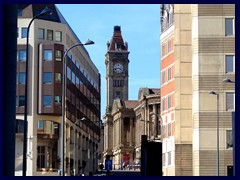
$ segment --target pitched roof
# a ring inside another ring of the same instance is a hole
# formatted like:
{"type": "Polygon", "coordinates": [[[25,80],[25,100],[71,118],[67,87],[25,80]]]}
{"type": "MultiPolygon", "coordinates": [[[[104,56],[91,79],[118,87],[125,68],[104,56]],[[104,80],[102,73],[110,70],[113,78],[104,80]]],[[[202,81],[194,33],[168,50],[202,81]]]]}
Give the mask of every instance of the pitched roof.
{"type": "Polygon", "coordinates": [[[124,101],[125,108],[132,109],[130,108],[134,108],[140,104],[138,100],[124,100],[123,103],[124,101]]]}

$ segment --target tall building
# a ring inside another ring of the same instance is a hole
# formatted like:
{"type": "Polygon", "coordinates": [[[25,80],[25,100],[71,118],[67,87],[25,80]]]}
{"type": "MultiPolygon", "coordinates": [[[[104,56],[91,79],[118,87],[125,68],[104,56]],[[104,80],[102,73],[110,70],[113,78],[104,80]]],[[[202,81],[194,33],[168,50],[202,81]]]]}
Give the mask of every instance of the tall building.
{"type": "Polygon", "coordinates": [[[235,20],[235,5],[231,4],[163,4],[161,7],[161,80],[161,115],[163,119],[163,171],[164,175],[169,176],[173,175],[180,176],[213,176],[218,175],[218,170],[223,177],[231,174],[233,164],[232,151],[232,114],[235,110],[235,83],[223,83],[223,79],[227,77],[235,82],[235,32],[234,28],[235,20]],[[217,94],[217,97],[208,93],[212,90],[217,94]]]}
{"type": "MultiPolygon", "coordinates": [[[[115,26],[113,36],[110,42],[107,43],[107,50],[105,63],[106,65],[106,72],[107,90],[106,88],[107,99],[106,112],[104,116],[104,150],[103,152],[104,160],[108,159],[112,160],[113,169],[122,169],[127,167],[132,168],[134,167],[140,170],[141,158],[141,135],[148,135],[148,140],[160,141],[160,125],[158,116],[160,113],[160,89],[154,88],[140,88],[138,94],[138,100],[128,100],[128,65],[129,61],[128,58],[129,52],[127,43],[123,41],[120,26],[115,26]]],[[[159,172],[161,168],[159,164],[159,172]]]]}
{"type": "Polygon", "coordinates": [[[128,100],[128,66],[129,62],[128,55],[129,55],[128,46],[127,42],[124,42],[122,35],[120,26],[114,26],[114,30],[112,38],[107,44],[107,51],[105,55],[106,73],[106,112],[103,118],[105,119],[104,128],[104,156],[108,155],[112,155],[112,151],[113,141],[112,136],[108,135],[113,133],[113,121],[111,113],[114,99],[128,100]]]}
{"type": "Polygon", "coordinates": [[[22,168],[23,142],[23,115],[24,111],[26,74],[25,70],[26,66],[26,44],[27,28],[30,21],[46,7],[50,8],[54,13],[50,16],[41,16],[34,20],[29,31],[29,50],[28,105],[27,163],[27,175],[57,175],[62,163],[62,142],[63,142],[61,130],[62,124],[62,100],[66,101],[65,126],[65,145],[64,149],[65,153],[65,171],[66,175],[72,174],[75,168],[75,174],[82,173],[86,173],[97,170],[98,145],[100,136],[100,75],[98,70],[92,61],[86,49],[82,46],[76,47],[69,52],[66,57],[66,76],[65,86],[66,98],[62,99],[63,60],[63,56],[66,50],[72,46],[81,42],[66,21],[58,9],[54,4],[25,4],[23,5],[18,5],[18,10],[17,67],[17,71],[16,75],[17,79],[16,110],[16,165],[15,169],[16,175],[21,175],[22,168]],[[85,120],[81,121],[84,116],[85,120]]]}

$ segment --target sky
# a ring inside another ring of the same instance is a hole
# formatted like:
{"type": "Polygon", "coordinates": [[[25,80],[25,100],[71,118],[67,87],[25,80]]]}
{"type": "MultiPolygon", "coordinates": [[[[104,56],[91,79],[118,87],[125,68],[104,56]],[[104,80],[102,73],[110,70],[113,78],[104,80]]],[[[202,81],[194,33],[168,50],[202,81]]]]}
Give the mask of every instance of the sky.
{"type": "Polygon", "coordinates": [[[93,40],[95,44],[90,46],[85,46],[91,58],[91,59],[98,69],[101,76],[101,118],[105,114],[106,102],[106,73],[105,56],[107,49],[107,42],[110,41],[113,35],[113,29],[115,25],[121,26],[121,29],[123,40],[128,43],[129,59],[129,100],[137,100],[139,88],[143,87],[154,88],[160,88],[160,4],[82,4],[55,4],[82,43],[89,39],[93,40]]]}

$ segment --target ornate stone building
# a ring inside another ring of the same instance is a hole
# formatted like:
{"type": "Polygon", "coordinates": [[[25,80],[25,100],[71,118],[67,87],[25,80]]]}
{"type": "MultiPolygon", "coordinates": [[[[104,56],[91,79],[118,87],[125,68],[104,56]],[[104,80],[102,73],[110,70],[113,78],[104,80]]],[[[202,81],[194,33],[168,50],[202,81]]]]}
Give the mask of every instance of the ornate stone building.
{"type": "Polygon", "coordinates": [[[138,100],[128,100],[128,65],[129,61],[128,58],[129,52],[127,43],[123,41],[120,26],[115,26],[113,36],[111,40],[107,45],[106,62],[105,60],[107,70],[106,74],[107,88],[107,103],[106,112],[103,118],[105,119],[104,124],[104,148],[103,155],[105,159],[110,157],[113,161],[113,169],[120,169],[122,165],[126,166],[130,164],[140,164],[141,144],[141,135],[148,135],[149,140],[160,140],[160,125],[158,117],[160,114],[160,89],[140,88],[139,93],[138,100]]]}

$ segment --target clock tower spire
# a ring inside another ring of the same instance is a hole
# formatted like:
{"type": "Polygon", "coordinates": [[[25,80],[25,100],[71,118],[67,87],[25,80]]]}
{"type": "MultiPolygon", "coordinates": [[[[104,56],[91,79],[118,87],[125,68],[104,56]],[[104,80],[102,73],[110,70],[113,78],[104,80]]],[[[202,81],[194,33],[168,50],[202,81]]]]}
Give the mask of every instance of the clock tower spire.
{"type": "Polygon", "coordinates": [[[128,46],[127,42],[124,42],[121,31],[121,27],[119,26],[114,26],[114,30],[112,38],[107,44],[107,51],[105,55],[106,73],[106,101],[106,113],[110,113],[112,108],[113,101],[118,98],[122,100],[128,100],[128,66],[129,62],[128,55],[129,55],[128,46]]]}

